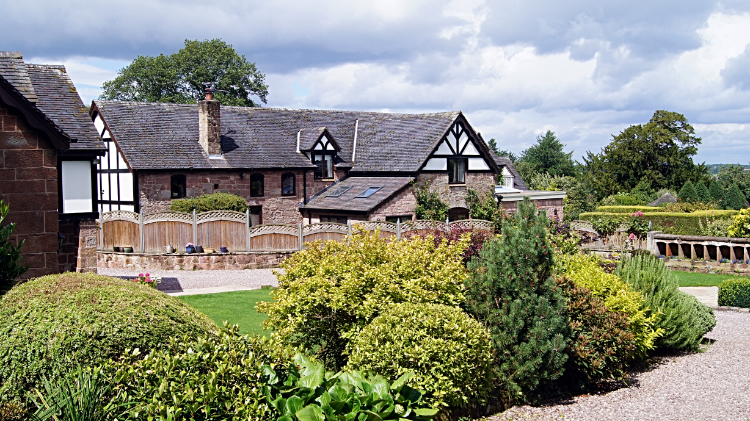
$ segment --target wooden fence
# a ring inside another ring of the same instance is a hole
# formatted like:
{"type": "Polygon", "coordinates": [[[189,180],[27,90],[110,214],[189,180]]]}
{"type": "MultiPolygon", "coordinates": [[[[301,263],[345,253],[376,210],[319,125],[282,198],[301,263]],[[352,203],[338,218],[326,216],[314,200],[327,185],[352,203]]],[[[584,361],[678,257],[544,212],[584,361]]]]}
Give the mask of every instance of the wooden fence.
{"type": "Polygon", "coordinates": [[[380,229],[380,236],[400,238],[409,233],[424,233],[436,230],[445,231],[456,228],[469,229],[492,230],[492,222],[481,220],[465,220],[450,222],[422,221],[411,221],[403,224],[377,221],[366,221],[343,224],[338,223],[294,224],[269,224],[250,226],[250,212],[242,213],[231,211],[213,211],[202,213],[163,212],[147,214],[118,210],[102,214],[99,241],[99,250],[112,250],[116,247],[132,247],[135,252],[156,253],[164,252],[164,247],[170,245],[182,251],[188,243],[214,248],[226,247],[230,252],[249,251],[293,251],[303,249],[305,244],[316,240],[341,240],[351,235],[354,225],[360,226],[369,231],[380,229]]]}

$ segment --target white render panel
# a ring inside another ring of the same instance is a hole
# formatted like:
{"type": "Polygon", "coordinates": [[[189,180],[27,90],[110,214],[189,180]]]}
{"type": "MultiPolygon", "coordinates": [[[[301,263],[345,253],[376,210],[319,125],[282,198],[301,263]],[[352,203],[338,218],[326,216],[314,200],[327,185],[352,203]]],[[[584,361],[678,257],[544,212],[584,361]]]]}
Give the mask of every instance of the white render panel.
{"type": "Polygon", "coordinates": [[[465,132],[463,132],[458,140],[458,149],[459,151],[462,150],[468,140],[468,137],[465,132]]]}
{"type": "Polygon", "coordinates": [[[102,136],[103,139],[110,139],[111,137],[110,132],[107,130],[105,130],[103,135],[102,136]]]}
{"type": "Polygon", "coordinates": [[[110,174],[103,173],[99,175],[101,179],[99,187],[100,197],[101,200],[109,200],[110,184],[110,174]]]}
{"type": "MultiPolygon", "coordinates": [[[[127,165],[120,154],[118,152],[117,157],[118,161],[119,169],[126,169],[128,168],[127,165]]],[[[112,143],[114,143],[113,141],[112,143]]]]}
{"type": "Polygon", "coordinates": [[[450,148],[447,139],[440,143],[440,144],[438,148],[435,153],[437,155],[452,155],[454,154],[452,150],[450,148]]]}
{"type": "Polygon", "coordinates": [[[119,184],[120,194],[119,201],[133,201],[133,178],[132,174],[128,173],[119,173],[119,184]]]}
{"type": "Polygon", "coordinates": [[[135,212],[134,205],[120,205],[120,209],[123,210],[134,212],[135,212]]]}
{"type": "Polygon", "coordinates": [[[322,144],[319,142],[317,142],[314,147],[314,150],[322,150],[323,148],[322,144]]]}
{"type": "Polygon", "coordinates": [[[105,127],[104,123],[101,118],[99,114],[97,114],[94,120],[94,123],[98,133],[99,134],[101,135],[105,127]]]}
{"type": "Polygon", "coordinates": [[[447,158],[430,158],[427,162],[423,169],[423,170],[434,171],[443,171],[447,170],[447,158]]]}
{"type": "Polygon", "coordinates": [[[474,145],[473,142],[469,141],[466,146],[466,147],[463,152],[462,155],[467,155],[476,156],[480,155],[480,154],[474,145]]]}
{"type": "Polygon", "coordinates": [[[91,161],[61,161],[62,171],[62,198],[63,208],[62,213],[87,213],[93,211],[93,204],[91,178],[91,161]]]}
{"type": "Polygon", "coordinates": [[[331,144],[330,142],[326,144],[326,150],[331,150],[331,151],[335,150],[335,149],[332,144],[332,142],[331,144]]]}
{"type": "Polygon", "coordinates": [[[490,168],[487,164],[483,158],[469,158],[468,161],[468,169],[471,170],[489,170],[490,168]]]}

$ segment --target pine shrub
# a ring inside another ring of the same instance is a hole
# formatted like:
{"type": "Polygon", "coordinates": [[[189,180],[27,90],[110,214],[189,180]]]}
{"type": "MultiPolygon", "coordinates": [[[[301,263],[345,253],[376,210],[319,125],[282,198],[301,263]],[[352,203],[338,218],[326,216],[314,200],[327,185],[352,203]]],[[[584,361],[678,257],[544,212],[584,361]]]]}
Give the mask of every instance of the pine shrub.
{"type": "Polygon", "coordinates": [[[721,204],[723,200],[724,196],[724,190],[722,186],[716,181],[712,181],[709,186],[709,192],[711,201],[715,202],[717,204],[721,204]]]}
{"type": "Polygon", "coordinates": [[[727,191],[724,199],[723,204],[724,209],[739,210],[745,207],[746,200],[745,196],[736,184],[732,184],[727,191]]]}
{"type": "Polygon", "coordinates": [[[643,295],[646,304],[652,311],[661,313],[657,325],[664,333],[655,341],[658,347],[676,350],[696,350],[705,332],[696,324],[698,316],[693,302],[686,293],[679,291],[678,282],[669,268],[665,266],[663,261],[652,255],[641,255],[623,260],[617,269],[616,273],[621,279],[643,295]]]}
{"type": "Polygon", "coordinates": [[[489,331],[496,354],[496,380],[508,399],[514,401],[527,399],[539,385],[560,377],[567,357],[564,351],[568,332],[564,298],[551,276],[553,264],[553,250],[547,238],[547,220],[545,215],[538,213],[534,204],[525,199],[519,206],[514,218],[503,223],[501,239],[495,239],[485,244],[478,258],[473,259],[469,265],[471,275],[467,282],[467,308],[470,314],[482,322],[489,331]]]}
{"type": "Polygon", "coordinates": [[[702,180],[697,183],[695,187],[700,201],[704,203],[707,203],[711,201],[711,197],[708,189],[703,181],[702,180]]]}
{"type": "Polygon", "coordinates": [[[350,359],[346,370],[367,370],[376,372],[388,378],[395,379],[411,371],[415,374],[411,379],[411,386],[426,392],[425,398],[427,402],[437,406],[463,407],[486,400],[492,390],[493,352],[489,334],[481,324],[459,308],[436,304],[420,304],[402,303],[390,307],[357,334],[346,348],[350,359]]]}
{"type": "Polygon", "coordinates": [[[392,305],[405,302],[442,304],[457,307],[464,303],[464,281],[468,273],[461,257],[469,241],[467,237],[452,244],[444,241],[437,245],[432,238],[413,237],[400,241],[381,239],[378,231],[357,233],[345,241],[310,242],[306,249],[295,254],[280,265],[284,272],[277,274],[279,286],[271,293],[275,301],[258,303],[257,310],[268,315],[263,327],[276,331],[275,335],[288,344],[301,347],[320,358],[330,369],[339,369],[346,364],[345,348],[351,336],[392,305]]]}
{"type": "Polygon", "coordinates": [[[243,198],[237,195],[226,193],[214,193],[192,198],[179,199],[172,201],[170,207],[171,211],[183,212],[190,213],[194,210],[199,213],[217,210],[227,210],[239,212],[245,212],[247,208],[247,203],[243,198]]]}
{"type": "Polygon", "coordinates": [[[625,373],[628,362],[632,359],[635,349],[634,334],[628,330],[628,318],[626,314],[612,311],[606,307],[602,299],[593,295],[587,288],[579,286],[562,276],[557,281],[568,301],[567,313],[570,330],[569,356],[562,381],[569,383],[579,389],[606,379],[621,379],[625,373]]]}
{"type": "Polygon", "coordinates": [[[694,185],[691,181],[687,181],[680,190],[678,194],[678,198],[684,202],[691,203],[700,201],[700,199],[694,185]]]}

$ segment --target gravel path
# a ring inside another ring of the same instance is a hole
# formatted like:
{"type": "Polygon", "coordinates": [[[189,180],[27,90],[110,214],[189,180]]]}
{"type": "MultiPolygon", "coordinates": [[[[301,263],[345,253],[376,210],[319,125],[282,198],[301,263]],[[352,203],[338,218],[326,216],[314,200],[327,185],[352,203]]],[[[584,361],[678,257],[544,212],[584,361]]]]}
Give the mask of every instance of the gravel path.
{"type": "Polygon", "coordinates": [[[664,358],[655,369],[637,374],[634,386],[617,390],[606,394],[576,397],[570,402],[542,407],[514,407],[501,414],[487,418],[492,421],[511,420],[662,420],[750,420],[750,314],[726,311],[717,311],[717,327],[705,336],[715,341],[705,352],[664,358]]]}
{"type": "MultiPolygon", "coordinates": [[[[155,270],[147,272],[153,276],[159,276],[163,279],[157,288],[162,291],[179,291],[227,286],[237,286],[258,289],[266,285],[278,286],[277,280],[271,269],[248,269],[246,270],[222,270],[200,271],[165,270],[155,270]]],[[[133,278],[143,271],[124,269],[100,269],[96,273],[109,276],[133,278]]]]}

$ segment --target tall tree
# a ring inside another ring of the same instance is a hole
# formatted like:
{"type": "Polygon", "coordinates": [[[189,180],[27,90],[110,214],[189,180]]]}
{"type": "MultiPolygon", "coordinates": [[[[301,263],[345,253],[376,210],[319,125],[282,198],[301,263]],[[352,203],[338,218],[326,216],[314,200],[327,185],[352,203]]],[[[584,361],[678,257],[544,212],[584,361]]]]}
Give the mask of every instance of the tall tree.
{"type": "Polygon", "coordinates": [[[227,43],[219,39],[200,41],[185,40],[185,47],[177,52],[168,56],[162,54],[156,57],[146,56],[139,56],[129,65],[119,71],[116,79],[103,83],[101,99],[148,102],[194,103],[204,98],[205,83],[214,82],[216,91],[213,97],[225,105],[248,106],[256,106],[260,105],[251,97],[257,97],[262,103],[266,103],[269,87],[264,83],[265,75],[256,68],[255,64],[248,61],[244,55],[240,55],[227,43]]]}
{"type": "Polygon", "coordinates": [[[736,184],[746,197],[750,194],[750,172],[746,172],[742,165],[732,164],[728,165],[724,165],[720,167],[716,178],[718,182],[726,192],[732,184],[736,184]]]}
{"type": "Polygon", "coordinates": [[[721,204],[724,197],[724,190],[719,182],[716,181],[712,181],[709,187],[709,192],[711,201],[715,202],[717,204],[721,204]]]}
{"type": "Polygon", "coordinates": [[[724,210],[725,209],[739,210],[745,207],[746,199],[745,195],[744,195],[736,184],[732,184],[727,190],[723,203],[724,210]]]}
{"type": "Polygon", "coordinates": [[[695,165],[692,158],[697,152],[697,147],[702,140],[694,135],[694,129],[682,114],[658,109],[647,124],[630,126],[612,140],[598,155],[589,151],[584,159],[584,177],[594,190],[600,199],[622,191],[629,191],[643,179],[649,180],[654,189],[670,188],[675,189],[679,188],[688,180],[696,182],[707,177],[707,167],[703,164],[695,165]]]}
{"type": "Polygon", "coordinates": [[[687,181],[680,190],[678,194],[678,198],[685,202],[690,203],[694,203],[700,201],[700,198],[696,189],[691,181],[687,181]]]}
{"type": "Polygon", "coordinates": [[[695,187],[698,194],[698,196],[701,202],[706,203],[710,202],[711,201],[711,197],[708,189],[703,181],[702,180],[697,183],[695,187]]]}
{"type": "Polygon", "coordinates": [[[574,163],[571,157],[573,152],[565,153],[563,150],[564,146],[552,131],[547,131],[545,135],[541,135],[537,137],[536,144],[523,151],[519,159],[519,163],[526,163],[534,172],[541,173],[545,173],[554,176],[574,176],[576,172],[574,163]]]}

